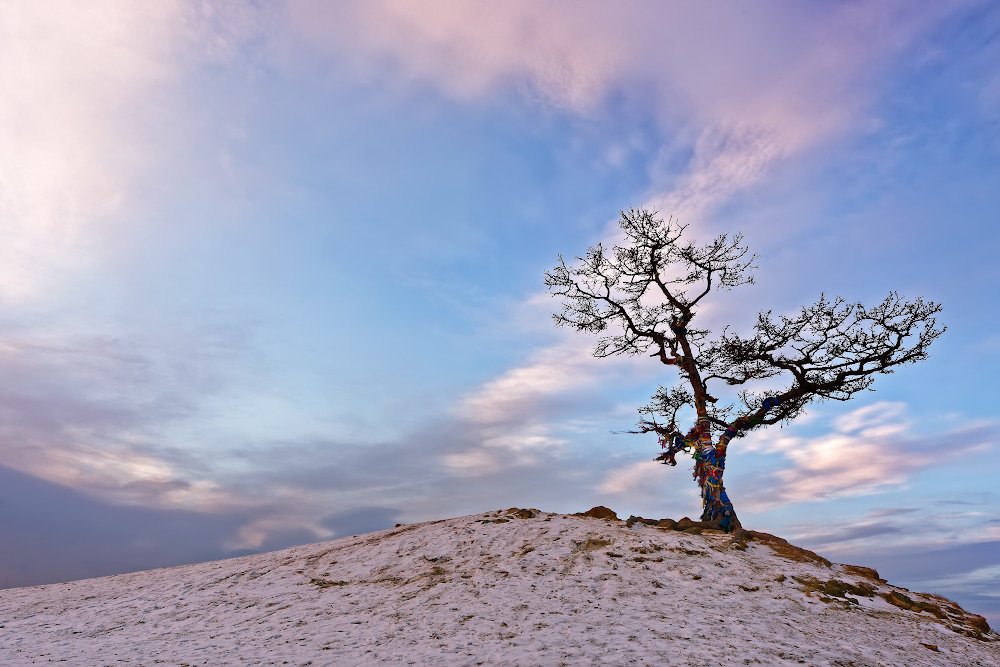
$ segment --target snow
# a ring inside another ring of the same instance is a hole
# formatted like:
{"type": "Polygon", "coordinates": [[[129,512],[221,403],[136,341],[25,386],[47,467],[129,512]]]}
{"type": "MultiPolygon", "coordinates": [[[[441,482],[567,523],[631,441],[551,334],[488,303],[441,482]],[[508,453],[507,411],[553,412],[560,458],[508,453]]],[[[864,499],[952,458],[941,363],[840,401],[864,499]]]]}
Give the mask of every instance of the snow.
{"type": "Polygon", "coordinates": [[[522,510],[494,512],[420,524],[242,558],[58,584],[0,591],[0,665],[15,665],[65,661],[73,665],[232,664],[352,665],[378,662],[462,665],[586,664],[685,665],[799,664],[822,665],[1000,665],[1000,637],[992,631],[974,638],[958,605],[888,585],[848,566],[829,565],[763,539],[751,540],[744,551],[723,533],[690,534],[643,524],[522,510]],[[934,606],[943,613],[898,608],[879,596],[893,591],[934,606]],[[808,583],[835,580],[872,594],[825,595],[808,583]]]}

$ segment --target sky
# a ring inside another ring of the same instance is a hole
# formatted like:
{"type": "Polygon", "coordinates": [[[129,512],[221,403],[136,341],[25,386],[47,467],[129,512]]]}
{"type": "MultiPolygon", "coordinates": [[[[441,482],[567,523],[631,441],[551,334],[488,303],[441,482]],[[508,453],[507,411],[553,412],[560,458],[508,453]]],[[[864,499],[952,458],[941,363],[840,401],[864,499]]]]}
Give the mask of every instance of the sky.
{"type": "Polygon", "coordinates": [[[552,326],[559,302],[544,291],[543,272],[599,242],[615,243],[619,210],[642,206],[677,218],[695,242],[738,231],[759,256],[756,285],[712,296],[701,322],[747,331],[757,311],[791,312],[825,294],[875,304],[891,291],[941,302],[946,331],[923,363],[902,368],[850,402],[816,404],[791,425],[758,432],[731,445],[726,485],[745,526],[777,534],[838,561],[873,566],[895,583],[947,595],[1000,624],[1000,424],[995,406],[1000,370],[1000,230],[1000,8],[987,1],[758,3],[585,2],[203,2],[176,0],[18,3],[2,0],[0,15],[0,421],[0,586],[28,585],[254,553],[409,523],[519,505],[570,513],[603,503],[625,515],[677,518],[701,512],[689,465],[659,466],[655,436],[624,434],[656,386],[673,382],[672,370],[646,358],[593,359],[591,337],[552,326]]]}

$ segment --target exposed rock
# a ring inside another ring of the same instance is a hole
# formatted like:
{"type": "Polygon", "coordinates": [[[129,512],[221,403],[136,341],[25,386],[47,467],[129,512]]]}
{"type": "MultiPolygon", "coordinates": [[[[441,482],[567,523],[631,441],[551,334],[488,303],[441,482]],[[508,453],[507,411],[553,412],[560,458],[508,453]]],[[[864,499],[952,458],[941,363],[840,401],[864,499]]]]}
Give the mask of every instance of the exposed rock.
{"type": "Polygon", "coordinates": [[[631,515],[626,521],[626,526],[630,527],[638,523],[651,526],[656,526],[662,521],[669,521],[673,523],[671,519],[662,520],[645,518],[633,515],[631,515]]]}
{"type": "Polygon", "coordinates": [[[588,517],[601,519],[620,520],[614,511],[604,506],[596,506],[584,512],[576,514],[578,516],[588,517]]]}

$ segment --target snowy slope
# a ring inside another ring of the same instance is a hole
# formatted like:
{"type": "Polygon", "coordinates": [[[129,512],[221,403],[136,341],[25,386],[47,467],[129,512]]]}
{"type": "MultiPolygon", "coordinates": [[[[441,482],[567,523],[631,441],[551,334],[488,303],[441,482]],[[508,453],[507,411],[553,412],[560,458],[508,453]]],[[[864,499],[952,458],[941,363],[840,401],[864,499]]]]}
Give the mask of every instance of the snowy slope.
{"type": "Polygon", "coordinates": [[[943,598],[916,594],[884,584],[873,571],[827,563],[817,556],[761,534],[744,548],[719,533],[692,534],[639,523],[518,510],[509,510],[414,525],[249,557],[60,584],[0,591],[0,665],[14,665],[66,661],[73,665],[132,664],[365,664],[379,661],[421,664],[604,664],[1000,665],[1000,636],[943,598]]]}

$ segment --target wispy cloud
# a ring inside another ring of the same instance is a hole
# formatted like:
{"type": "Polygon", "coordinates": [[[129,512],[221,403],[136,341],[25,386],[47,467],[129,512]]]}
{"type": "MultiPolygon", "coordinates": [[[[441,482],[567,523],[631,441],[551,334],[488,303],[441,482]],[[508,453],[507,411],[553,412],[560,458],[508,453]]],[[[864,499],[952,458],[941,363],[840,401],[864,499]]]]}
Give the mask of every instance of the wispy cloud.
{"type": "MultiPolygon", "coordinates": [[[[382,508],[371,519],[406,514],[408,520],[425,519],[464,508],[476,512],[484,502],[513,503],[531,489],[544,489],[550,498],[561,499],[567,488],[557,469],[564,439],[549,429],[547,418],[567,412],[563,387],[525,383],[492,385],[487,391],[506,393],[512,404],[478,411],[477,393],[469,397],[466,409],[428,423],[392,442],[349,443],[321,433],[310,439],[294,432],[273,443],[257,433],[245,438],[213,429],[209,412],[221,397],[245,395],[239,386],[241,359],[254,352],[239,335],[226,331],[186,331],[178,327],[166,341],[133,336],[122,339],[4,331],[0,339],[0,371],[8,380],[0,391],[0,453],[6,467],[109,504],[164,513],[190,512],[221,519],[229,528],[217,537],[224,549],[257,549],[294,534],[297,540],[331,538],[350,523],[346,515],[335,521],[328,518],[356,507],[382,508]],[[534,418],[518,421],[529,405],[534,418]]],[[[573,456],[567,466],[575,474],[593,474],[573,456]]],[[[593,401],[584,388],[575,400],[593,401]]],[[[385,526],[365,523],[367,530],[385,526]]]]}
{"type": "Polygon", "coordinates": [[[419,4],[390,0],[346,7],[310,0],[294,0],[287,5],[286,19],[297,47],[304,43],[338,61],[346,60],[375,77],[400,82],[429,81],[445,93],[466,101],[509,91],[516,95],[534,94],[545,102],[576,111],[592,112],[612,94],[638,95],[648,101],[665,122],[688,117],[704,128],[724,120],[774,118],[774,128],[788,122],[798,132],[829,123],[828,118],[851,112],[853,99],[838,99],[858,78],[874,72],[882,60],[906,48],[913,36],[956,8],[915,8],[904,2],[812,8],[789,2],[755,6],[739,12],[723,7],[676,2],[639,2],[628,12],[593,1],[577,2],[571,7],[516,0],[487,8],[445,0],[433,0],[419,4]]]}
{"type": "Polygon", "coordinates": [[[545,403],[598,382],[598,372],[614,372],[595,361],[586,341],[569,339],[541,350],[528,362],[505,372],[496,378],[487,382],[463,400],[458,408],[459,413],[474,421],[484,424],[508,424],[524,417],[527,413],[544,409],[545,403]]]}
{"type": "Polygon", "coordinates": [[[614,98],[625,97],[644,109],[668,136],[690,148],[691,158],[685,171],[655,174],[649,203],[688,222],[699,222],[730,195],[765,178],[776,165],[870,121],[865,111],[877,97],[879,76],[925,32],[961,6],[914,6],[905,2],[812,6],[789,2],[753,6],[737,13],[726,7],[658,2],[639,3],[642,11],[621,11],[600,2],[577,2],[571,7],[517,0],[486,8],[443,0],[415,4],[391,0],[346,7],[309,0],[294,0],[287,5],[288,40],[304,53],[283,47],[301,60],[320,52],[336,67],[345,62],[379,80],[402,85],[430,83],[444,94],[467,103],[501,95],[532,98],[572,113],[600,116],[614,98]]]}
{"type": "MultiPolygon", "coordinates": [[[[300,37],[308,54],[326,54],[332,68],[346,62],[375,78],[402,86],[429,83],[443,94],[467,103],[499,95],[526,96],[569,113],[599,115],[616,95],[636,100],[669,136],[689,147],[690,157],[685,167],[656,174],[646,204],[698,227],[709,222],[714,211],[733,196],[766,180],[775,168],[803,156],[816,147],[868,123],[864,110],[875,98],[879,73],[950,9],[926,6],[917,11],[904,3],[807,7],[794,3],[756,7],[746,12],[682,3],[648,3],[641,12],[622,12],[597,2],[576,3],[570,13],[562,6],[518,1],[483,7],[442,1],[419,4],[387,1],[354,6],[350,9],[309,0],[288,3],[288,34],[300,37]]],[[[532,403],[543,395],[548,402],[581,386],[593,385],[619,361],[587,362],[579,345],[560,342],[485,384],[460,407],[475,419],[496,421],[517,413],[530,422],[532,403]]],[[[454,465],[468,468],[470,453],[454,457],[454,465]]],[[[286,44],[283,50],[291,59],[305,57],[286,44]]],[[[529,427],[534,436],[546,434],[538,422],[529,427]]],[[[613,222],[605,231],[606,240],[617,238],[613,222]]]]}
{"type": "Polygon", "coordinates": [[[164,447],[155,434],[167,426],[195,415],[199,401],[219,390],[224,383],[224,365],[238,353],[240,342],[221,339],[217,333],[178,331],[174,331],[171,344],[180,346],[185,354],[175,357],[170,346],[139,338],[114,339],[97,336],[68,336],[39,332],[15,334],[0,329],[0,370],[8,380],[0,391],[0,450],[5,465],[45,480],[99,496],[118,503],[204,511],[237,506],[242,500],[229,497],[183,448],[164,447]]]}
{"type": "Polygon", "coordinates": [[[947,576],[934,579],[927,579],[921,583],[935,590],[942,589],[961,592],[972,595],[994,598],[1000,598],[1000,564],[994,564],[968,571],[951,574],[947,576]]]}
{"type": "Polygon", "coordinates": [[[430,80],[448,95],[466,101],[495,93],[499,86],[534,95],[549,103],[576,109],[590,108],[602,99],[622,69],[628,56],[616,41],[623,26],[619,12],[592,4],[575,6],[571,12],[557,6],[544,6],[519,0],[485,7],[463,3],[435,1],[415,5],[404,2],[379,2],[347,7],[309,0],[295,0],[288,4],[288,17],[295,34],[305,38],[314,50],[348,62],[359,69],[403,84],[416,80],[430,80]],[[602,25],[611,30],[594,30],[602,25]]]}

